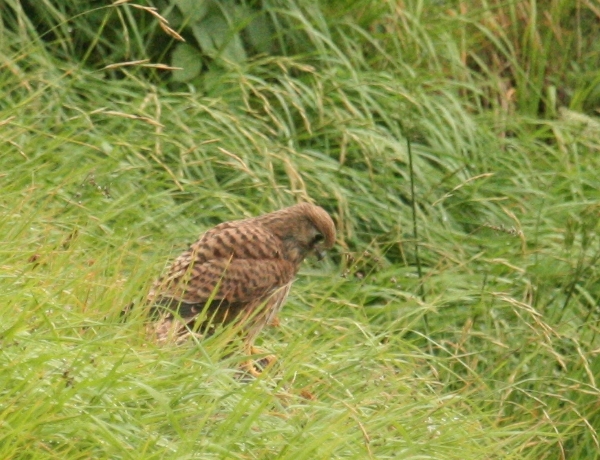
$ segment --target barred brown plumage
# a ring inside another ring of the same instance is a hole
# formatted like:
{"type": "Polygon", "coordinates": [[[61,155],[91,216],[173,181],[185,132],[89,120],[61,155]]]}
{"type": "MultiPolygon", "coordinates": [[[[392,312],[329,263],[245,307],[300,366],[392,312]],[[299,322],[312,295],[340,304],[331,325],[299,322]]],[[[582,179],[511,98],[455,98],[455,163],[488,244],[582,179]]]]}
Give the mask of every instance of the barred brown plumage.
{"type": "MultiPolygon", "coordinates": [[[[238,321],[244,336],[245,352],[251,356],[256,337],[267,324],[275,320],[277,314],[283,305],[302,261],[312,251],[322,258],[322,250],[331,248],[336,240],[335,226],[330,216],[323,208],[307,203],[302,203],[257,217],[222,223],[209,230],[185,252],[175,260],[165,275],[156,282],[149,293],[147,300],[156,319],[152,328],[159,341],[181,340],[189,335],[195,326],[200,335],[209,334],[214,326],[238,321]]],[[[250,360],[245,367],[253,375],[259,374],[250,360]]]]}

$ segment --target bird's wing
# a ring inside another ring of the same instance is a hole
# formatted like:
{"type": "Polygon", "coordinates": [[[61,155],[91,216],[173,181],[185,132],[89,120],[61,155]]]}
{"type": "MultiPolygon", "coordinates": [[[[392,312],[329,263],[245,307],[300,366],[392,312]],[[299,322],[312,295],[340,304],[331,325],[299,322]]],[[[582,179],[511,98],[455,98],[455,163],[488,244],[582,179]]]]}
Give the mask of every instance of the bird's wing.
{"type": "MultiPolygon", "coordinates": [[[[187,284],[193,275],[192,268],[203,271],[214,269],[219,271],[219,277],[223,272],[225,261],[230,262],[236,260],[279,260],[283,251],[282,242],[261,226],[245,224],[246,221],[235,221],[221,224],[208,231],[185,252],[178,257],[172,264],[167,273],[156,282],[151,291],[149,297],[150,301],[166,287],[187,284]],[[198,268],[206,264],[205,269],[198,268]]],[[[237,272],[234,266],[233,273],[237,272]]]]}
{"type": "Polygon", "coordinates": [[[282,259],[261,259],[257,260],[243,259],[216,259],[208,262],[194,265],[181,277],[171,281],[170,285],[163,285],[154,299],[155,309],[177,313],[183,319],[193,319],[206,308],[206,317],[216,323],[225,323],[243,313],[250,314],[268,298],[279,293],[287,293],[297,270],[291,263],[282,259]]]}
{"type": "Polygon", "coordinates": [[[166,311],[171,312],[176,311],[181,318],[190,319],[195,317],[207,307],[207,316],[212,316],[215,322],[226,322],[232,317],[250,312],[280,290],[285,289],[292,282],[297,270],[297,266],[282,258],[283,243],[260,225],[238,222],[220,224],[206,233],[184,253],[176,259],[164,277],[157,281],[148,297],[148,303],[154,305],[154,312],[166,311]]]}
{"type": "Polygon", "coordinates": [[[262,226],[251,221],[234,221],[221,224],[208,231],[195,243],[190,248],[195,263],[202,263],[214,259],[224,258],[243,259],[271,259],[282,258],[283,245],[280,239],[276,237],[262,226]]]}
{"type": "Polygon", "coordinates": [[[244,221],[220,224],[206,233],[184,253],[176,259],[164,277],[159,280],[152,290],[150,300],[154,301],[164,297],[191,304],[204,304],[210,299],[224,300],[230,303],[247,302],[268,297],[270,293],[289,283],[295,275],[297,268],[294,264],[282,258],[283,243],[260,225],[252,224],[244,225],[244,221]]]}
{"type": "Polygon", "coordinates": [[[163,294],[190,303],[198,303],[205,302],[210,299],[221,299],[231,302],[247,302],[259,298],[264,298],[279,288],[288,284],[293,278],[295,274],[295,267],[288,261],[281,259],[216,259],[204,263],[192,265],[187,272],[166,290],[163,294]]]}

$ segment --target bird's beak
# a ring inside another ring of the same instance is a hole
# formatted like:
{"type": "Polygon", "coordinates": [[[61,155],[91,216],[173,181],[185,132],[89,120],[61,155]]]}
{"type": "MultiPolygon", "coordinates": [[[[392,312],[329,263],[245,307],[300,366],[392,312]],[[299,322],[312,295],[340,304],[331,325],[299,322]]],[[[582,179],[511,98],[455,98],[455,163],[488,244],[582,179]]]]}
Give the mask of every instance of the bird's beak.
{"type": "Polygon", "coordinates": [[[324,259],[326,252],[321,248],[317,247],[314,249],[316,256],[319,261],[324,259]]]}

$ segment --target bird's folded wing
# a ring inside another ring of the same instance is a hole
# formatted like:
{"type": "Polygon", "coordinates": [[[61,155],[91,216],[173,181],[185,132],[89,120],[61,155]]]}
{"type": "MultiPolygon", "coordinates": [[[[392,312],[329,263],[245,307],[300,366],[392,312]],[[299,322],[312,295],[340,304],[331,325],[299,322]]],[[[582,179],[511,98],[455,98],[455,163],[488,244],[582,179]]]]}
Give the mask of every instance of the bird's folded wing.
{"type": "Polygon", "coordinates": [[[242,222],[237,222],[221,224],[205,233],[198,241],[192,244],[187,254],[188,260],[197,263],[202,263],[221,258],[244,259],[274,259],[281,258],[283,249],[282,242],[266,229],[259,225],[252,225],[242,222]]]}
{"type": "Polygon", "coordinates": [[[283,259],[216,259],[203,263],[198,263],[188,267],[186,271],[175,276],[167,276],[162,286],[157,286],[157,293],[159,298],[167,298],[190,304],[204,304],[210,300],[223,300],[229,303],[251,302],[264,300],[271,294],[290,283],[296,274],[296,267],[291,263],[283,259]]]}

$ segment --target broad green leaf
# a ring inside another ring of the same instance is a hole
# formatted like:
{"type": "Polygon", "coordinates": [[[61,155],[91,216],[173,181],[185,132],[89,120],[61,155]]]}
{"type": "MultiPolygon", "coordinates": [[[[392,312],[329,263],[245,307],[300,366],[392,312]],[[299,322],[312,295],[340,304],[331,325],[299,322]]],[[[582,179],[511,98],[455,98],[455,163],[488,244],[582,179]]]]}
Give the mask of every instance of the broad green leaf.
{"type": "Polygon", "coordinates": [[[226,60],[238,63],[242,62],[246,60],[246,53],[238,33],[233,33],[226,19],[221,13],[216,12],[207,16],[200,22],[192,26],[193,33],[204,53],[214,58],[221,57],[226,60]]]}
{"type": "Polygon", "coordinates": [[[194,47],[187,44],[178,44],[172,56],[172,66],[181,68],[181,70],[173,70],[173,80],[183,82],[188,81],[198,76],[202,67],[202,55],[197,48],[194,47]]]}
{"type": "Polygon", "coordinates": [[[269,54],[275,49],[273,40],[275,32],[273,26],[264,13],[254,17],[246,29],[247,35],[250,42],[257,52],[261,53],[269,54]]]}
{"type": "Polygon", "coordinates": [[[206,15],[212,3],[212,0],[174,0],[174,2],[184,16],[186,21],[190,23],[194,23],[203,19],[206,15]]]}

